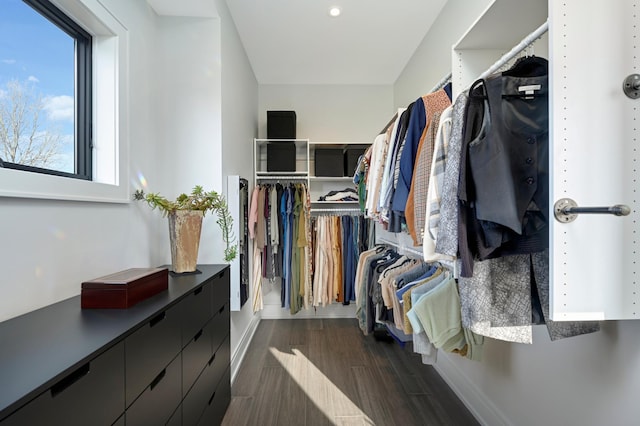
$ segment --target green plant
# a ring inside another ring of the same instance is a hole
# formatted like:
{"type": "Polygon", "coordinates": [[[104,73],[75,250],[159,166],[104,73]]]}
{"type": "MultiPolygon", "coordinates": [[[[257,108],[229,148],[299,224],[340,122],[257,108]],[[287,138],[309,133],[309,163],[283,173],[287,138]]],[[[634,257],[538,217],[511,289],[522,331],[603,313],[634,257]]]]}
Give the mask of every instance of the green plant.
{"type": "Polygon", "coordinates": [[[235,240],[232,228],[233,220],[229,211],[226,201],[223,196],[214,191],[206,192],[199,185],[194,187],[190,194],[180,194],[175,201],[171,201],[157,193],[146,193],[140,189],[135,191],[134,195],[134,199],[140,201],[146,201],[149,206],[153,209],[158,208],[165,217],[178,210],[195,210],[202,211],[203,215],[210,211],[215,212],[218,218],[217,222],[222,231],[223,240],[226,244],[225,255],[225,261],[230,262],[237,256],[237,247],[232,245],[235,240]]]}

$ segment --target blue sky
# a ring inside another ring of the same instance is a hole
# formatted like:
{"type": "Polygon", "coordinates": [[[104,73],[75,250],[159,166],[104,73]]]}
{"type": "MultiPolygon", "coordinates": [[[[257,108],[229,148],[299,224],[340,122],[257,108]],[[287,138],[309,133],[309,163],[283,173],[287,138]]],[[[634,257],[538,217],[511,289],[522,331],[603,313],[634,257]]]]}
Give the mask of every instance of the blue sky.
{"type": "Polygon", "coordinates": [[[0,97],[8,81],[16,80],[33,88],[35,94],[41,96],[45,104],[46,120],[43,126],[52,126],[62,131],[68,143],[65,151],[67,159],[73,152],[74,43],[73,39],[20,0],[0,0],[0,97]]]}

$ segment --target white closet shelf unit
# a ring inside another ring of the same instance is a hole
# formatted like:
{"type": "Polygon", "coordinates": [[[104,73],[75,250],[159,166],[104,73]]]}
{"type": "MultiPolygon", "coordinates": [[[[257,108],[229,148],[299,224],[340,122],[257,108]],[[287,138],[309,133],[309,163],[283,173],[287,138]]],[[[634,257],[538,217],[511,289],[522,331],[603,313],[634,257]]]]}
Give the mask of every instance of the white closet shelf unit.
{"type": "Polygon", "coordinates": [[[306,139],[254,139],[254,184],[273,182],[303,182],[308,185],[312,206],[312,212],[319,211],[321,205],[324,210],[335,211],[338,215],[345,206],[349,206],[349,212],[355,211],[358,201],[320,201],[319,198],[329,192],[349,188],[355,189],[353,182],[353,176],[315,176],[315,151],[321,149],[337,149],[344,150],[349,148],[360,147],[364,148],[369,146],[372,142],[317,142],[306,139]],[[287,172],[279,171],[267,172],[267,147],[270,142],[294,143],[296,148],[295,159],[295,171],[287,172]]]}
{"type": "Polygon", "coordinates": [[[307,180],[308,176],[308,162],[306,161],[309,139],[259,139],[255,138],[253,148],[254,184],[256,184],[263,180],[307,180]],[[268,171],[267,162],[267,147],[271,142],[280,143],[291,143],[295,145],[295,170],[291,171],[268,171]]]}
{"type": "Polygon", "coordinates": [[[350,176],[336,177],[309,176],[309,180],[312,181],[318,181],[337,182],[349,182],[353,180],[354,179],[350,176]]]}
{"type": "MultiPolygon", "coordinates": [[[[453,95],[454,99],[477,79],[483,76],[508,53],[512,51],[530,35],[535,33],[543,25],[547,22],[548,12],[548,0],[494,0],[474,23],[452,48],[452,71],[453,95]],[[500,31],[495,30],[500,27],[500,31]]],[[[548,58],[548,42],[545,37],[541,42],[534,45],[536,55],[548,58]]],[[[527,45],[544,35],[546,29],[534,37],[527,45]]],[[[519,48],[514,56],[523,50],[519,48]]],[[[498,68],[507,62],[505,60],[498,68]]]]}
{"type": "MultiPolygon", "coordinates": [[[[477,79],[482,78],[497,71],[540,38],[540,42],[535,44],[535,53],[542,57],[548,57],[548,41],[544,38],[548,29],[548,9],[547,0],[493,0],[484,11],[452,48],[452,72],[446,75],[434,85],[430,92],[435,92],[451,82],[454,99],[477,79]],[[495,31],[498,27],[502,31],[495,31]]],[[[417,256],[422,256],[422,248],[413,246],[411,238],[406,234],[393,234],[376,226],[376,242],[394,247],[403,252],[417,256]]],[[[393,124],[396,118],[405,109],[400,109],[384,129],[393,124]]]]}

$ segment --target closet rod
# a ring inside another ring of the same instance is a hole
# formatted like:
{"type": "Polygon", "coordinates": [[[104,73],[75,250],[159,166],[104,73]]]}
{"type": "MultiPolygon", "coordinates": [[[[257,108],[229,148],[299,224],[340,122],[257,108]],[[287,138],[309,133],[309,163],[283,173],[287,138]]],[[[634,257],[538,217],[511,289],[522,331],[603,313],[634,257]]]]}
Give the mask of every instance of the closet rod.
{"type": "Polygon", "coordinates": [[[446,84],[452,81],[452,73],[450,73],[444,77],[431,89],[429,93],[432,93],[437,91],[441,89],[446,86],[446,84]]]}
{"type": "Polygon", "coordinates": [[[362,212],[359,208],[341,209],[321,208],[317,209],[312,207],[311,212],[312,213],[325,213],[329,212],[336,213],[362,213],[362,212]]]}
{"type": "Polygon", "coordinates": [[[260,176],[256,177],[256,180],[260,181],[273,180],[307,180],[307,176],[299,176],[283,175],[279,176],[275,175],[273,176],[260,176]]]}
{"type": "Polygon", "coordinates": [[[510,61],[548,31],[549,25],[548,20],[547,20],[535,30],[524,38],[521,42],[512,48],[509,52],[505,54],[488,69],[477,78],[482,79],[487,77],[492,74],[493,74],[510,61]]]}
{"type": "Polygon", "coordinates": [[[405,107],[401,107],[403,108],[398,108],[398,110],[394,115],[392,118],[386,125],[379,133],[379,135],[385,133],[388,129],[390,126],[394,125],[394,124],[397,119],[406,109],[405,107]]]}
{"type": "Polygon", "coordinates": [[[396,248],[400,251],[402,251],[414,254],[419,256],[422,258],[424,255],[422,250],[418,250],[410,247],[406,247],[402,246],[396,242],[382,238],[377,238],[379,239],[377,240],[386,245],[388,245],[396,248]]]}
{"type": "Polygon", "coordinates": [[[379,133],[380,134],[381,134],[385,133],[390,126],[395,122],[398,116],[398,113],[396,113],[391,119],[384,127],[379,133]]]}

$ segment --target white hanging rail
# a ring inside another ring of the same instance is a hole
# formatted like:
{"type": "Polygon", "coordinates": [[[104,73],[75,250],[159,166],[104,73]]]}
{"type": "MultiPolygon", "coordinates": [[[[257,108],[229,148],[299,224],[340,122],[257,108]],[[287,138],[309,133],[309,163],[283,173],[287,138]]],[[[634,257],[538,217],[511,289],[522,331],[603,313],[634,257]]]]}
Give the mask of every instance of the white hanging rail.
{"type": "Polygon", "coordinates": [[[451,82],[452,80],[452,73],[450,73],[445,76],[431,89],[429,93],[432,93],[437,91],[445,87],[447,83],[451,82]]]}
{"type": "Polygon", "coordinates": [[[524,38],[521,42],[512,48],[509,52],[505,54],[488,69],[477,78],[479,79],[483,79],[496,72],[520,53],[532,44],[544,34],[548,31],[549,25],[548,20],[547,20],[535,30],[524,38]]]}
{"type": "Polygon", "coordinates": [[[386,132],[390,126],[394,125],[394,124],[397,119],[406,109],[407,108],[403,107],[398,109],[397,111],[391,119],[379,133],[380,134],[382,134],[386,132]]]}
{"type": "Polygon", "coordinates": [[[310,213],[337,213],[335,214],[342,213],[351,213],[362,214],[362,211],[358,208],[344,208],[340,209],[322,208],[312,208],[310,213]]]}
{"type": "Polygon", "coordinates": [[[399,252],[401,252],[413,254],[419,256],[421,259],[423,256],[423,251],[418,249],[409,247],[402,245],[401,245],[397,242],[393,241],[383,238],[377,238],[377,241],[380,243],[391,246],[397,248],[399,252]]]}
{"type": "Polygon", "coordinates": [[[268,176],[264,175],[260,175],[256,176],[256,180],[260,181],[271,180],[284,180],[288,181],[299,180],[306,181],[307,179],[306,173],[303,177],[303,175],[298,176],[292,175],[270,175],[268,176]]]}

